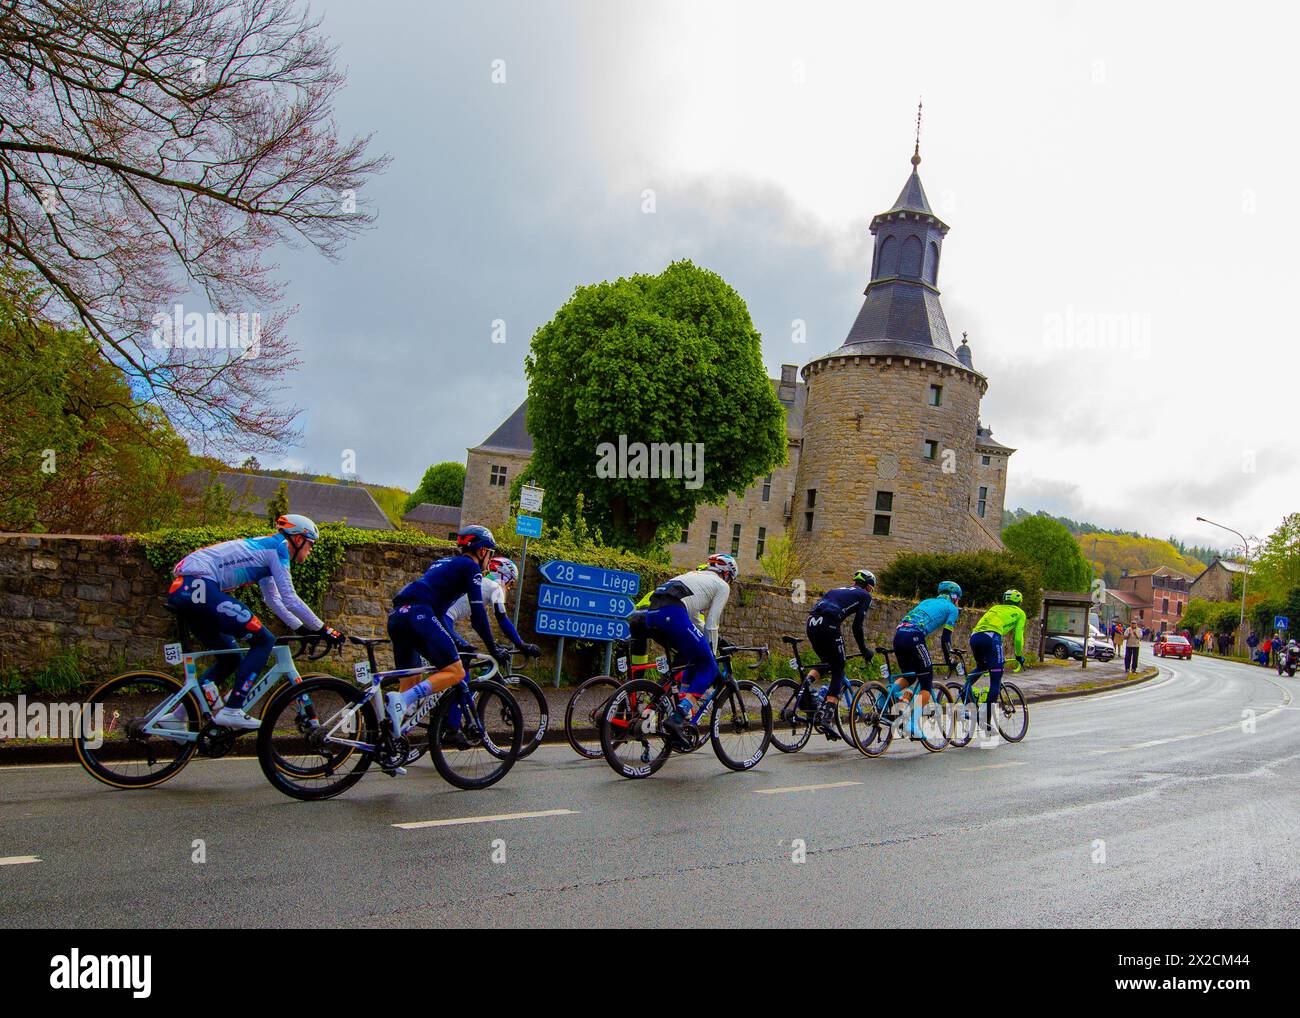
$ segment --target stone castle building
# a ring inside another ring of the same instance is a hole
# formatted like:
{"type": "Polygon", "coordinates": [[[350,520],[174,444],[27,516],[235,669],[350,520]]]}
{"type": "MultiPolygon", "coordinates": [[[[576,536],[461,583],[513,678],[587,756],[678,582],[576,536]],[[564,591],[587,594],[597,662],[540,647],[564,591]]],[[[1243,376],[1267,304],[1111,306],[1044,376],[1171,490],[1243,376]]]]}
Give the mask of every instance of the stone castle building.
{"type": "MultiPolygon", "coordinates": [[[[759,561],[774,536],[790,531],[804,578],[814,588],[844,582],[854,567],[881,569],[901,551],[968,551],[999,548],[1009,449],[980,424],[980,402],[988,380],[975,369],[967,340],[954,347],[939,299],[937,280],[943,241],[949,229],[931,210],[918,174],[919,154],[913,153],[911,174],[893,207],[873,218],[874,253],[863,305],[841,346],[802,367],[784,364],[773,384],[787,414],[788,462],[720,506],[705,505],[670,549],[675,563],[688,568],[716,550],[735,555],[743,576],[762,576],[759,561]]],[[[462,519],[499,527],[507,522],[509,485],[530,460],[533,445],[525,426],[525,402],[480,445],[468,450],[462,519]]]]}

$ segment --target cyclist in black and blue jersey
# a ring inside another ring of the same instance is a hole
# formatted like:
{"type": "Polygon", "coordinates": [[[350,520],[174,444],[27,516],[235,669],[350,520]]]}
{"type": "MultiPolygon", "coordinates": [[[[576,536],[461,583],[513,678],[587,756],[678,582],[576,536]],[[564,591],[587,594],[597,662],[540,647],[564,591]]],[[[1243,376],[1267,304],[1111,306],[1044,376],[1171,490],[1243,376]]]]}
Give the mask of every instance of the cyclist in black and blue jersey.
{"type": "MultiPolygon", "coordinates": [[[[922,708],[930,701],[933,678],[933,665],[927,644],[928,635],[941,630],[941,647],[946,665],[952,666],[951,646],[953,631],[959,617],[958,603],[962,595],[961,587],[953,581],[945,580],[938,584],[937,596],[922,601],[905,615],[896,630],[893,641],[899,672],[915,672],[914,680],[895,680],[891,687],[897,696],[914,681],[920,686],[920,704],[922,708]]],[[[922,738],[917,710],[912,710],[908,734],[915,738],[922,738]]]]}
{"type": "MultiPolygon", "coordinates": [[[[860,569],[855,572],[852,585],[827,590],[811,609],[806,625],[806,634],[814,651],[830,668],[831,680],[817,718],[831,738],[836,738],[832,723],[844,682],[846,657],[841,625],[851,614],[853,619],[853,635],[864,660],[870,662],[872,655],[865,642],[864,625],[865,615],[871,604],[876,578],[869,570],[860,569]]],[[[805,690],[802,708],[806,710],[817,709],[811,683],[805,690]]],[[[819,677],[816,669],[811,669],[809,673],[814,684],[819,677]]]]}
{"type": "Polygon", "coordinates": [[[460,554],[434,562],[419,579],[405,585],[394,597],[387,628],[392,641],[395,664],[398,669],[417,669],[422,657],[439,670],[428,676],[407,676],[400,679],[399,692],[386,694],[386,705],[395,730],[399,731],[405,711],[429,695],[453,687],[466,676],[446,615],[451,606],[464,595],[468,601],[471,626],[483,642],[488,654],[497,659],[500,655],[482,601],[482,572],[496,547],[492,532],[483,526],[461,527],[456,538],[460,554]]]}

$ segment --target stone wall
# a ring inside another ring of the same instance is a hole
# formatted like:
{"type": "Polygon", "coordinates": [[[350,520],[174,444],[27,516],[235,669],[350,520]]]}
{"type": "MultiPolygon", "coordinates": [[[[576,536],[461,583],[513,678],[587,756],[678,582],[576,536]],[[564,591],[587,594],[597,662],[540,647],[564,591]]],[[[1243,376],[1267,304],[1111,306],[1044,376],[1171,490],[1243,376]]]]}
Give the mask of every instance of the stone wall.
{"type": "MultiPolygon", "coordinates": [[[[175,622],[162,603],[170,578],[149,565],[139,544],[119,538],[0,535],[0,671],[15,669],[26,675],[36,670],[61,649],[78,648],[89,673],[106,673],[128,666],[162,667],[162,645],[176,638],[175,622]]],[[[451,549],[400,545],[353,545],[323,598],[323,618],[353,635],[384,636],[391,594],[451,549]]],[[[796,603],[787,589],[739,581],[722,617],[722,633],[735,644],[767,643],[778,660],[790,656],[781,636],[803,636],[807,612],[818,592],[809,588],[802,603],[796,603]]],[[[543,647],[542,667],[553,667],[555,640],[537,636],[532,628],[538,584],[537,561],[529,559],[519,626],[522,637],[543,647]]],[[[909,603],[878,597],[868,617],[867,632],[873,643],[887,640],[909,603]]],[[[571,675],[595,674],[603,648],[569,647],[566,651],[565,672],[571,675]]],[[[978,612],[963,611],[957,642],[964,645],[978,612]]],[[[1032,619],[1026,646],[1037,647],[1037,622],[1032,619]]],[[[389,654],[380,653],[381,667],[388,667],[389,654]]],[[[346,660],[359,656],[348,650],[346,660]]],[[[508,605],[513,616],[513,594],[508,605]]]]}

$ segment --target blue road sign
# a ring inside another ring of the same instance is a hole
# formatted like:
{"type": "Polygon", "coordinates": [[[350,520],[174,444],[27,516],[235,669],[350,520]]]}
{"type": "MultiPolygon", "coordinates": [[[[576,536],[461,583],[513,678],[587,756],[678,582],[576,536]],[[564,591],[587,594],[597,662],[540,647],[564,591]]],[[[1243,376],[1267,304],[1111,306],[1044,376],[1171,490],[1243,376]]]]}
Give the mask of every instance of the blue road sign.
{"type": "Polygon", "coordinates": [[[1280,631],[1283,631],[1288,629],[1289,618],[1285,616],[1276,616],[1274,622],[1274,628],[1280,631]]]}
{"type": "Polygon", "coordinates": [[[541,538],[543,521],[540,517],[533,517],[519,514],[516,519],[516,535],[532,538],[541,538]]]}
{"type": "Polygon", "coordinates": [[[553,560],[543,564],[540,570],[544,579],[551,583],[630,596],[635,596],[639,589],[640,577],[637,573],[580,564],[562,560],[553,560]]]}
{"type": "Polygon", "coordinates": [[[631,598],[623,595],[543,584],[538,590],[537,608],[625,618],[635,609],[631,598]]]}
{"type": "Polygon", "coordinates": [[[630,630],[627,622],[623,619],[571,614],[543,609],[539,609],[536,614],[534,628],[537,634],[600,641],[624,640],[629,638],[630,630]]]}

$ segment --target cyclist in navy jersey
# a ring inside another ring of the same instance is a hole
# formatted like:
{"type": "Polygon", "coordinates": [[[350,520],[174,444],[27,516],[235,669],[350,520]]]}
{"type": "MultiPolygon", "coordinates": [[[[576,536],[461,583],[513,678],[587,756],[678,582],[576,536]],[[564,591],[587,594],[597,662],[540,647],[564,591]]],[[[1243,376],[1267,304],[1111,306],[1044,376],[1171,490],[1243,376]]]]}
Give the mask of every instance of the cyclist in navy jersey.
{"type": "Polygon", "coordinates": [[[398,669],[419,669],[421,656],[439,670],[428,676],[413,675],[400,678],[399,692],[386,694],[386,705],[395,730],[399,730],[405,711],[423,698],[456,685],[466,676],[456,641],[451,634],[447,614],[452,605],[463,596],[467,598],[471,625],[493,658],[500,656],[481,597],[483,571],[497,545],[490,530],[480,526],[465,526],[457,532],[458,555],[434,562],[422,576],[403,587],[393,598],[394,610],[389,614],[387,630],[392,641],[395,664],[398,669]]]}
{"type": "MultiPolygon", "coordinates": [[[[869,570],[861,569],[855,572],[852,586],[828,589],[810,611],[806,627],[806,634],[815,653],[831,668],[831,680],[818,718],[819,722],[826,723],[828,733],[834,732],[828,723],[833,717],[844,682],[846,657],[841,625],[851,614],[853,621],[853,635],[864,661],[871,661],[872,654],[865,644],[864,623],[865,615],[871,604],[876,578],[869,570]]],[[[803,708],[809,710],[815,707],[811,687],[805,690],[803,708]]],[[[819,678],[817,670],[809,671],[814,683],[819,678]]]]}

